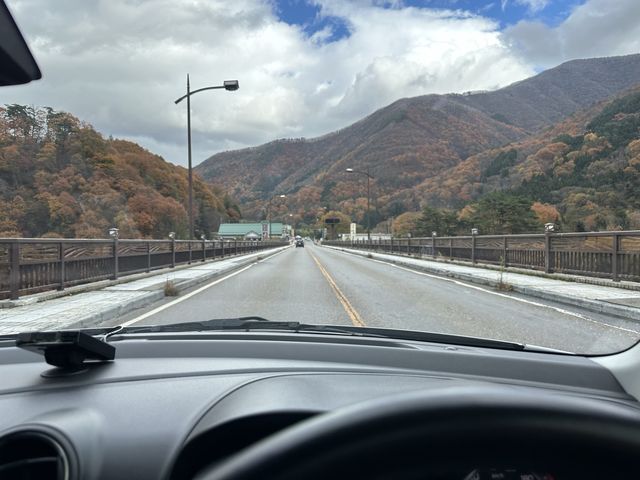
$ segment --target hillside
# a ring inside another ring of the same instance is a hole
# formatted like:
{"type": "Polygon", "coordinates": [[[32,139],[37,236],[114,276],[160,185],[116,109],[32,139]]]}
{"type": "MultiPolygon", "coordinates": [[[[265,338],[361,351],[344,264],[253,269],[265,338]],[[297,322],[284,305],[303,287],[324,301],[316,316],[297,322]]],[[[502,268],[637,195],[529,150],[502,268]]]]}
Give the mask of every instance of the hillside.
{"type": "Polygon", "coordinates": [[[496,189],[555,206],[565,230],[640,229],[640,87],[636,87],[615,98],[592,107],[532,138],[472,156],[455,168],[423,183],[410,193],[411,197],[422,198],[425,203],[449,206],[460,205],[459,199],[476,199],[496,189]]]}
{"type": "MultiPolygon", "coordinates": [[[[104,238],[109,227],[118,227],[122,238],[165,238],[170,231],[176,231],[178,238],[186,238],[188,229],[186,205],[187,179],[186,169],[169,163],[132,142],[104,138],[90,126],[67,113],[16,105],[0,108],[0,236],[104,238]]],[[[221,218],[240,217],[239,210],[220,192],[196,178],[195,187],[196,228],[209,235],[216,230],[221,218]]]]}
{"type": "Polygon", "coordinates": [[[218,155],[195,168],[204,179],[215,178],[218,184],[222,185],[250,211],[256,213],[253,202],[257,200],[259,204],[274,192],[284,192],[290,195],[290,201],[299,198],[302,206],[309,206],[304,188],[319,188],[316,201],[331,202],[352,197],[358,186],[343,174],[345,168],[370,168],[387,189],[394,190],[412,186],[424,179],[426,165],[433,175],[455,165],[471,154],[524,137],[522,130],[489,118],[478,110],[441,101],[438,96],[427,96],[416,101],[400,100],[342,131],[313,140],[275,141],[261,147],[218,155]]]}
{"type": "MultiPolygon", "coordinates": [[[[337,132],[314,139],[278,140],[259,147],[216,154],[195,168],[204,178],[225,186],[242,205],[248,216],[263,216],[266,199],[274,193],[287,193],[287,206],[300,220],[313,221],[320,206],[337,208],[359,220],[363,217],[365,206],[363,187],[358,178],[344,174],[344,168],[367,169],[375,176],[376,221],[409,210],[416,210],[424,200],[413,190],[432,179],[441,178],[468,158],[494,148],[526,139],[568,116],[633,86],[640,80],[640,54],[627,56],[571,61],[528,79],[496,91],[471,94],[430,95],[400,100],[337,132]]],[[[458,193],[442,192],[429,200],[441,205],[470,201],[477,192],[467,191],[457,198],[458,193]]]]}

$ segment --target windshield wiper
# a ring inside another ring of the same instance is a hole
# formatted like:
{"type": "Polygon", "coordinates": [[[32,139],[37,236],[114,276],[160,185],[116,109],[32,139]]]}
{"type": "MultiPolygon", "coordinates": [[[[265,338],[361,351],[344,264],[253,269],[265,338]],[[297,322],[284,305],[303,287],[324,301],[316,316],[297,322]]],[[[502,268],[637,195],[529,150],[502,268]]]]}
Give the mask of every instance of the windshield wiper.
{"type": "Polygon", "coordinates": [[[258,317],[238,317],[240,318],[214,319],[205,321],[178,323],[162,325],[126,327],[117,334],[162,332],[217,331],[231,330],[241,331],[277,330],[295,332],[322,333],[385,338],[390,339],[438,343],[465,346],[484,347],[514,350],[526,350],[527,346],[520,343],[474,337],[437,333],[369,327],[343,326],[307,324],[295,321],[273,321],[258,317]]]}
{"type": "Polygon", "coordinates": [[[345,328],[351,330],[359,330],[366,334],[370,333],[375,335],[393,339],[456,345],[463,346],[484,347],[514,350],[526,350],[527,346],[521,343],[467,336],[429,332],[371,327],[357,327],[346,326],[345,328]]]}
{"type": "Polygon", "coordinates": [[[385,336],[362,332],[361,329],[338,326],[307,324],[296,321],[274,321],[256,316],[245,317],[218,319],[214,319],[203,321],[176,323],[164,325],[140,326],[127,327],[117,332],[117,334],[139,333],[180,332],[226,331],[224,330],[239,331],[277,330],[281,331],[329,333],[357,336],[385,336]]]}

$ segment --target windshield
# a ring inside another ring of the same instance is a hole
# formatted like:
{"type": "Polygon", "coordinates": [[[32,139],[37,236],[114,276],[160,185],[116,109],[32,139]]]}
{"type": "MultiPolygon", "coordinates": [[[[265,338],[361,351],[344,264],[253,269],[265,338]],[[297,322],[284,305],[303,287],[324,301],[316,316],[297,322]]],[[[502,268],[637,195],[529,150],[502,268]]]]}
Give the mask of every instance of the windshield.
{"type": "MultiPolygon", "coordinates": [[[[607,354],[630,348],[640,337],[640,13],[637,1],[447,0],[393,2],[312,0],[164,1],[5,0],[43,76],[0,89],[0,335],[39,330],[157,326],[183,324],[190,329],[265,329],[263,321],[232,321],[248,317],[274,321],[270,328],[323,335],[364,335],[505,348],[537,348],[582,354],[607,354]]],[[[14,44],[5,30],[0,33],[3,48],[14,44]]]]}

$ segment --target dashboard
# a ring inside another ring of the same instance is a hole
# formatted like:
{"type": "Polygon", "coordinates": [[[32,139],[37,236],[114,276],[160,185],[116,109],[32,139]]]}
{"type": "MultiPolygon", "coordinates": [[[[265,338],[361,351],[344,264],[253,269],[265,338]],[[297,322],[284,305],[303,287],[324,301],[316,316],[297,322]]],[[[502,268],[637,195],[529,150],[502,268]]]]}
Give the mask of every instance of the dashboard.
{"type": "MultiPolygon", "coordinates": [[[[8,340],[0,343],[0,478],[109,479],[113,478],[168,479],[197,478],[253,446],[327,415],[402,396],[431,395],[441,392],[463,392],[453,398],[464,397],[466,392],[489,392],[498,399],[511,396],[553,402],[578,401],[624,411],[631,418],[640,418],[639,404],[625,392],[608,370],[587,358],[562,355],[354,337],[277,332],[225,333],[207,334],[134,334],[109,338],[117,350],[115,360],[72,375],[53,376],[41,356],[17,348],[8,340]]],[[[393,478],[435,478],[468,480],[588,478],[593,471],[587,455],[582,463],[575,462],[577,451],[558,458],[536,454],[542,444],[553,446],[553,440],[535,436],[522,440],[518,457],[511,442],[468,457],[462,445],[454,456],[450,448],[438,453],[448,467],[435,469],[420,462],[410,462],[393,478]]],[[[386,471],[369,471],[361,463],[349,478],[391,478],[386,471]]],[[[398,451],[386,445],[389,458],[401,458],[408,448],[398,451]]],[[[443,431],[442,446],[454,444],[443,431]]],[[[434,397],[433,402],[449,405],[452,401],[434,397]]],[[[359,417],[356,409],[347,418],[359,417]]]]}

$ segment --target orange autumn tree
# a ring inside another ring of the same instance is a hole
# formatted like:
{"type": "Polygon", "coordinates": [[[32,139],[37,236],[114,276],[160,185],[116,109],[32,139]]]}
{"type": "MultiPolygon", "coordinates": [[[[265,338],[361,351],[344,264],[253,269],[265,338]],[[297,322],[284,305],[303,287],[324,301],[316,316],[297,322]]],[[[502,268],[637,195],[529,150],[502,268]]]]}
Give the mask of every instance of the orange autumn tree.
{"type": "Polygon", "coordinates": [[[559,221],[560,215],[558,211],[555,206],[547,203],[535,202],[531,205],[531,209],[534,213],[539,222],[543,224],[548,223],[556,223],[559,221]]]}
{"type": "MultiPolygon", "coordinates": [[[[48,109],[8,104],[0,110],[0,236],[50,237],[106,237],[108,228],[116,226],[123,238],[165,238],[169,231],[175,231],[183,239],[188,233],[186,205],[188,196],[186,169],[172,164],[132,142],[104,137],[90,126],[69,114],[48,109]]],[[[210,237],[221,221],[239,220],[241,216],[238,206],[226,193],[205,183],[196,175],[194,183],[194,228],[210,237]]]]}

